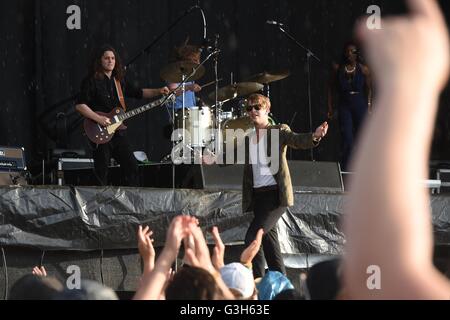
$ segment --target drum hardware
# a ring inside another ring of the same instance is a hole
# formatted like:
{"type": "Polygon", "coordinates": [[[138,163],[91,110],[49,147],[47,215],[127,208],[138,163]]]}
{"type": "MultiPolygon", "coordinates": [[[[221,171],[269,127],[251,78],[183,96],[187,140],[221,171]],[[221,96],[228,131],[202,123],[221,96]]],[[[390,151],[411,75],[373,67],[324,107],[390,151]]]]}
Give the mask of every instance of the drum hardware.
{"type": "Polygon", "coordinates": [[[194,63],[190,61],[179,61],[170,64],[166,66],[160,71],[160,75],[162,79],[170,83],[180,83],[184,81],[183,77],[186,77],[192,73],[192,75],[189,79],[189,81],[194,81],[198,80],[203,77],[204,73],[205,73],[205,69],[203,65],[194,63]]]}
{"type": "Polygon", "coordinates": [[[287,78],[290,74],[289,70],[282,70],[284,71],[270,72],[265,72],[253,75],[249,77],[246,81],[251,82],[255,82],[263,84],[268,84],[287,78]]]}
{"type": "MultiPolygon", "coordinates": [[[[172,106],[173,132],[177,129],[182,129],[181,138],[183,145],[193,150],[191,147],[201,146],[208,141],[207,134],[203,134],[196,130],[200,123],[198,118],[194,120],[189,124],[194,132],[189,132],[189,141],[195,140],[195,146],[189,143],[186,138],[186,108],[185,104],[186,82],[197,80],[204,76],[205,70],[204,65],[212,56],[217,56],[220,50],[216,50],[209,54],[200,64],[190,61],[180,61],[171,63],[163,68],[160,72],[161,77],[168,82],[179,83],[178,87],[173,92],[181,92],[182,98],[181,116],[179,113],[175,114],[174,101],[172,106]],[[176,116],[182,120],[178,122],[177,127],[175,127],[176,121],[176,116]]],[[[173,147],[175,148],[175,141],[173,141],[173,147]]],[[[212,82],[217,84],[218,80],[212,82]]],[[[205,130],[209,128],[201,128],[205,130]]],[[[201,114],[204,114],[203,109],[201,114]]],[[[209,123],[205,126],[208,127],[209,123]]]]}
{"type": "Polygon", "coordinates": [[[217,82],[223,81],[222,80],[222,78],[221,78],[216,81],[212,81],[207,83],[203,85],[201,85],[202,89],[206,89],[205,88],[210,86],[216,83],[217,82]]]}
{"type": "Polygon", "coordinates": [[[255,82],[263,84],[265,88],[265,94],[269,99],[270,97],[270,83],[281,80],[287,78],[290,74],[289,70],[284,70],[280,71],[274,71],[268,72],[264,71],[263,73],[256,74],[250,77],[245,81],[248,81],[255,82]]]}
{"type": "MultiPolygon", "coordinates": [[[[221,131],[224,143],[228,143],[232,142],[234,143],[238,137],[240,137],[238,130],[242,130],[241,133],[247,134],[251,131],[252,132],[255,130],[253,121],[247,116],[226,120],[223,125],[223,130],[221,131]],[[227,135],[227,132],[233,134],[231,137],[227,135]],[[226,130],[233,130],[231,132],[226,130]]],[[[276,125],[276,122],[273,117],[269,116],[268,119],[270,125],[276,125]]]]}
{"type": "MultiPolygon", "coordinates": [[[[238,97],[243,97],[262,90],[264,87],[262,84],[254,82],[244,82],[240,83],[237,83],[229,85],[225,87],[220,88],[217,95],[218,97],[218,101],[223,101],[221,102],[228,101],[234,99],[238,97]]],[[[212,101],[215,97],[215,91],[208,96],[212,101]]]]}

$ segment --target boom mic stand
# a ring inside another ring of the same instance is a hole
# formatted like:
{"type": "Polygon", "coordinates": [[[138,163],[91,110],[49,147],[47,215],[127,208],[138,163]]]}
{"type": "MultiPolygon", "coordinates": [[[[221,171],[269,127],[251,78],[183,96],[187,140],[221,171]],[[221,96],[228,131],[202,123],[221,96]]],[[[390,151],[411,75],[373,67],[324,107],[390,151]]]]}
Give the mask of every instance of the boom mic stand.
{"type": "MultiPolygon", "coordinates": [[[[309,128],[312,133],[313,130],[312,107],[311,86],[311,58],[313,58],[319,62],[321,61],[311,50],[298,41],[288,32],[284,29],[284,25],[277,23],[276,25],[281,32],[289,39],[295,43],[299,47],[306,51],[307,67],[307,75],[308,97],[308,101],[309,123],[309,128]]],[[[314,161],[314,156],[313,149],[310,149],[310,156],[312,161],[314,161]]]]}

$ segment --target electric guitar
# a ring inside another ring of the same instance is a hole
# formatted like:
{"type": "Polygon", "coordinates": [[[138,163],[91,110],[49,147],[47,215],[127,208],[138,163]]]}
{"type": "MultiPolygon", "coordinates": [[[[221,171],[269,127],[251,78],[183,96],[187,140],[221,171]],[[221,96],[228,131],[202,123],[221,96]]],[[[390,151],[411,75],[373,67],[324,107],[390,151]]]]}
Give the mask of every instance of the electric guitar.
{"type": "Polygon", "coordinates": [[[127,128],[123,123],[123,121],[147,111],[159,106],[175,100],[175,95],[171,93],[171,95],[163,97],[155,101],[130,111],[126,112],[120,107],[114,108],[110,113],[96,112],[99,115],[108,117],[112,123],[107,126],[102,126],[93,120],[86,118],[84,120],[84,131],[89,140],[96,144],[104,144],[109,142],[113,138],[114,134],[117,130],[123,130],[127,128]]]}

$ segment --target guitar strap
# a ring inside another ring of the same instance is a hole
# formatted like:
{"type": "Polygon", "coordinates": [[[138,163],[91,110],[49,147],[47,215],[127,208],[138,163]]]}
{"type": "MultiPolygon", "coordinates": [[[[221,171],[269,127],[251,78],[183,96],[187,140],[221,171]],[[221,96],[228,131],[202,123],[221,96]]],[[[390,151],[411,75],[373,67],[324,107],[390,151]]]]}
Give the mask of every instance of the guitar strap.
{"type": "Polygon", "coordinates": [[[126,106],[125,102],[121,85],[120,81],[118,81],[114,76],[114,80],[116,88],[116,89],[120,103],[120,104],[124,111],[126,111],[126,106]]]}

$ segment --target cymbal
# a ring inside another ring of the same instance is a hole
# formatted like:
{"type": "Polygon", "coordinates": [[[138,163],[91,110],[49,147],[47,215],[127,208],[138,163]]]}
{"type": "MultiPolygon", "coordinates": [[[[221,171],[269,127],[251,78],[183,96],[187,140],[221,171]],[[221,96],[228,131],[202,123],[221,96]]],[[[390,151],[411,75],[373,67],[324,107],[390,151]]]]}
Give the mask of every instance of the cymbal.
{"type": "MultiPolygon", "coordinates": [[[[224,87],[219,89],[218,94],[218,100],[223,101],[245,96],[262,90],[264,86],[262,84],[254,82],[241,82],[243,83],[238,83],[224,87]]],[[[212,100],[215,100],[215,92],[211,92],[208,97],[212,100]]]]}
{"type": "Polygon", "coordinates": [[[180,61],[169,64],[162,69],[161,68],[160,74],[161,78],[171,83],[177,83],[182,82],[183,76],[187,77],[197,68],[198,68],[194,75],[190,77],[188,81],[194,81],[202,78],[205,72],[205,67],[190,61],[180,61]]]}
{"type": "Polygon", "coordinates": [[[291,73],[287,70],[282,70],[284,71],[272,72],[265,72],[254,75],[250,77],[247,81],[258,82],[258,83],[267,84],[287,78],[290,74],[291,73]]]}

